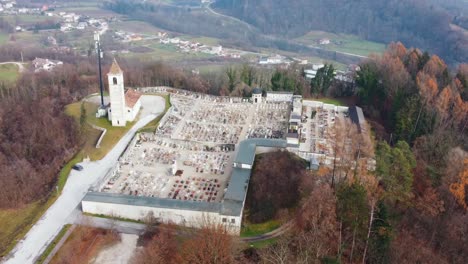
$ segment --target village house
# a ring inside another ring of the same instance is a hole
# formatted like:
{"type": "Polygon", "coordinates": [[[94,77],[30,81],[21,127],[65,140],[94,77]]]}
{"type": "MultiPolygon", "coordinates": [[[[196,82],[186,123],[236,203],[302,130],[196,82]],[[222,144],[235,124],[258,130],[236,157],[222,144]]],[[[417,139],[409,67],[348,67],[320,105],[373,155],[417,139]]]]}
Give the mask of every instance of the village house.
{"type": "Polygon", "coordinates": [[[40,58],[35,58],[32,63],[35,69],[35,72],[44,71],[50,71],[54,69],[56,67],[60,65],[63,65],[63,62],[58,60],[52,60],[40,58]]]}

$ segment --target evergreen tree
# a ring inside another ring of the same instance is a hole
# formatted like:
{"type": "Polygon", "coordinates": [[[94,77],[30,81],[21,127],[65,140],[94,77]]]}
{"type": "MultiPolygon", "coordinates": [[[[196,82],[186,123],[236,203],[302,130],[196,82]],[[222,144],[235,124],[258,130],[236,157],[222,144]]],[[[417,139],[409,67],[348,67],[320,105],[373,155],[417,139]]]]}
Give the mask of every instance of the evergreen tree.
{"type": "Polygon", "coordinates": [[[390,244],[392,239],[393,229],[389,222],[389,217],[388,213],[387,208],[381,200],[378,205],[372,227],[372,232],[370,241],[369,246],[369,254],[367,260],[368,263],[383,264],[389,263],[390,244]]]}
{"type": "Polygon", "coordinates": [[[83,131],[86,123],[86,110],[84,106],[84,103],[82,103],[80,109],[80,126],[83,131]]]}
{"type": "Polygon", "coordinates": [[[325,64],[325,66],[317,70],[316,76],[311,80],[311,93],[317,95],[322,94],[320,95],[326,96],[329,89],[334,79],[335,75],[335,70],[333,64],[325,64]]]}
{"type": "Polygon", "coordinates": [[[391,202],[402,202],[406,201],[410,198],[413,181],[413,174],[412,169],[417,165],[413,154],[408,144],[404,141],[398,141],[395,147],[391,148],[386,142],[380,142],[377,147],[376,156],[377,167],[376,168],[376,173],[384,185],[385,191],[384,197],[391,202]]]}
{"type": "Polygon", "coordinates": [[[368,225],[369,211],[367,200],[367,193],[365,188],[356,182],[350,185],[344,184],[337,189],[337,213],[338,219],[342,222],[344,233],[345,233],[343,246],[345,251],[350,251],[350,262],[354,262],[352,261],[359,257],[353,253],[356,252],[362,252],[363,247],[367,232],[368,225]]]}

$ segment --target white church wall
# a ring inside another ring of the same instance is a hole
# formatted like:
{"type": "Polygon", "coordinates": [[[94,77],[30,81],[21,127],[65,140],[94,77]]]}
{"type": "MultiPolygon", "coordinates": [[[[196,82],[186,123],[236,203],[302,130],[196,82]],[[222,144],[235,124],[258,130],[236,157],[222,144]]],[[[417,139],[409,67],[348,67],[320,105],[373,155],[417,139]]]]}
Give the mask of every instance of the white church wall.
{"type": "Polygon", "coordinates": [[[110,102],[111,103],[110,108],[110,117],[112,122],[112,126],[126,126],[126,113],[124,89],[124,85],[123,74],[114,74],[108,73],[109,90],[110,102]]]}
{"type": "Polygon", "coordinates": [[[128,122],[134,121],[137,116],[139,111],[141,107],[141,100],[138,100],[136,104],[132,107],[134,108],[126,107],[127,113],[126,112],[127,120],[128,122]]]}

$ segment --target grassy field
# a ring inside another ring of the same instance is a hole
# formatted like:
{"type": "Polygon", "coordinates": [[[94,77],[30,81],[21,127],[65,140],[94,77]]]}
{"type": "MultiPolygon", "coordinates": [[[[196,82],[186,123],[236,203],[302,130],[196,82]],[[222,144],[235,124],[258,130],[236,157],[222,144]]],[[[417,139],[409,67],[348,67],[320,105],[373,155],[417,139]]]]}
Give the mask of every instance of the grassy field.
{"type": "Polygon", "coordinates": [[[57,21],[57,18],[47,16],[43,15],[22,14],[17,14],[19,15],[4,15],[0,16],[2,17],[11,24],[14,25],[21,25],[28,24],[28,25],[46,21],[51,21],[49,20],[57,21]]]}
{"type": "Polygon", "coordinates": [[[217,45],[219,45],[220,41],[220,40],[216,38],[206,37],[197,37],[184,35],[180,37],[182,38],[182,39],[191,41],[192,42],[198,42],[202,44],[214,46],[217,45]]]}
{"type": "Polygon", "coordinates": [[[320,31],[312,31],[307,34],[303,36],[296,39],[299,42],[307,45],[318,46],[330,50],[343,52],[366,56],[372,53],[381,53],[385,50],[386,46],[385,44],[374,42],[364,40],[358,37],[353,35],[343,34],[336,34],[320,31]],[[317,41],[324,38],[330,39],[331,43],[327,45],[319,45],[317,41]]]}
{"type": "Polygon", "coordinates": [[[276,229],[281,226],[281,222],[277,220],[270,220],[266,222],[257,224],[248,223],[248,222],[244,220],[240,236],[243,237],[250,237],[264,234],[272,231],[276,229]]]}
{"type": "Polygon", "coordinates": [[[213,55],[201,53],[184,53],[176,47],[172,45],[167,44],[161,44],[154,41],[147,41],[141,42],[141,46],[146,46],[152,49],[152,52],[142,53],[135,53],[121,54],[125,57],[137,58],[143,61],[172,61],[170,62],[184,61],[192,59],[203,59],[213,57],[213,55]]]}
{"type": "Polygon", "coordinates": [[[148,23],[142,21],[132,20],[125,20],[123,21],[116,22],[111,24],[111,28],[115,30],[119,30],[143,34],[148,34],[153,35],[158,33],[159,32],[164,31],[148,23]]]}
{"type": "MultiPolygon", "coordinates": [[[[96,118],[95,114],[99,105],[87,102],[83,102],[86,110],[86,121],[91,124],[107,129],[107,132],[101,143],[101,147],[98,149],[94,148],[100,135],[100,131],[88,128],[88,133],[87,131],[85,146],[81,153],[82,157],[88,157],[92,160],[99,160],[103,158],[115,145],[121,138],[136,122],[128,122],[126,127],[113,127],[110,121],[106,118],[96,118]]],[[[77,102],[67,106],[65,111],[69,115],[75,118],[78,122],[80,118],[81,102],[77,102]]]]}
{"type": "Polygon", "coordinates": [[[15,45],[18,45],[26,48],[27,47],[44,47],[44,45],[41,41],[41,37],[42,38],[44,33],[40,32],[38,33],[34,33],[30,31],[27,31],[23,32],[18,32],[14,34],[15,39],[15,45]]]}
{"type": "Polygon", "coordinates": [[[259,249],[265,248],[275,243],[278,239],[279,238],[271,238],[269,239],[268,239],[256,242],[249,243],[248,245],[251,247],[259,249]]]}
{"type": "Polygon", "coordinates": [[[15,83],[19,76],[19,70],[17,65],[13,64],[3,64],[1,65],[0,66],[0,83],[4,82],[6,84],[10,84],[15,83]]]}

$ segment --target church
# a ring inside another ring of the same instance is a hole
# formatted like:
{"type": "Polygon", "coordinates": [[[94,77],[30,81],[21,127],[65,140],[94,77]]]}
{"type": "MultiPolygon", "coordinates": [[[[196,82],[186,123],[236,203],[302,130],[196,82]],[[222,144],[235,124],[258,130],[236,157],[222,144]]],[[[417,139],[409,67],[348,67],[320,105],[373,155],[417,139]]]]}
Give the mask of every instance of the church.
{"type": "Polygon", "coordinates": [[[110,102],[108,109],[108,119],[112,122],[112,126],[125,126],[127,121],[128,122],[134,121],[141,107],[141,94],[133,89],[128,89],[125,93],[124,86],[124,82],[123,73],[115,58],[107,75],[108,77],[109,92],[110,102]]]}

